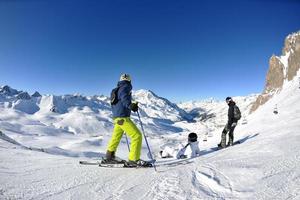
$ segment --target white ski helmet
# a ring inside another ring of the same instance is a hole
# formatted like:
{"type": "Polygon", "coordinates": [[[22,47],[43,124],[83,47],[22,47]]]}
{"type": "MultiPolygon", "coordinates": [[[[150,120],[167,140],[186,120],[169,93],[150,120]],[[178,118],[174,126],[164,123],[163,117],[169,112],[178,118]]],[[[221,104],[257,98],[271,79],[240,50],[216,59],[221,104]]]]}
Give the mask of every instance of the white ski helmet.
{"type": "Polygon", "coordinates": [[[129,74],[122,74],[120,77],[120,81],[125,81],[123,80],[131,82],[131,78],[129,74]]]}

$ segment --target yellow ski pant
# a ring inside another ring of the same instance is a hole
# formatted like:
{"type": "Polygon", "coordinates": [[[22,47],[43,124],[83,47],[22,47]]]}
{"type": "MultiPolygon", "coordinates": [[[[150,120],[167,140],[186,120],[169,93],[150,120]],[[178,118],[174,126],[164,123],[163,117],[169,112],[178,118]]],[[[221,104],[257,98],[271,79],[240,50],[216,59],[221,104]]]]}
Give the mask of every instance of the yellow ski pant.
{"type": "Polygon", "coordinates": [[[136,126],[129,117],[120,117],[114,119],[114,128],[112,137],[108,145],[108,150],[112,152],[116,152],[118,146],[122,137],[124,132],[129,136],[131,143],[130,147],[130,151],[128,159],[134,161],[136,161],[140,159],[141,150],[142,144],[142,135],[138,128],[136,126]]]}

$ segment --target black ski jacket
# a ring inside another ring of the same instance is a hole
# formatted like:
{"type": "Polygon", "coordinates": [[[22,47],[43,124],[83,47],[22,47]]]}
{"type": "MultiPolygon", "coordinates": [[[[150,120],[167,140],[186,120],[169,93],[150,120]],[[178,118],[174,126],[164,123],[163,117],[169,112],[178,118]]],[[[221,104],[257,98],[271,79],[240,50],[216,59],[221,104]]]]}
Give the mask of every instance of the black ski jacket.
{"type": "Polygon", "coordinates": [[[234,123],[237,123],[238,121],[238,120],[234,118],[234,107],[236,104],[236,103],[232,101],[233,102],[230,102],[228,106],[229,106],[228,113],[228,123],[227,121],[228,127],[232,127],[230,126],[234,123]]]}

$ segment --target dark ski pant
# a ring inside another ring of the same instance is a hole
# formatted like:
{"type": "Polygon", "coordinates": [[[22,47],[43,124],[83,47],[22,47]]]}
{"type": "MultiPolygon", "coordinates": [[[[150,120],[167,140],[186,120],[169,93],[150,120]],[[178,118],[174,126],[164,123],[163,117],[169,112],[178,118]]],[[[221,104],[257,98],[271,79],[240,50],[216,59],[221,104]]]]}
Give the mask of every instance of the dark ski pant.
{"type": "Polygon", "coordinates": [[[231,145],[233,144],[234,136],[234,130],[236,126],[229,126],[227,123],[226,125],[222,132],[221,141],[221,147],[226,147],[226,135],[229,131],[229,140],[228,144],[231,145]]]}

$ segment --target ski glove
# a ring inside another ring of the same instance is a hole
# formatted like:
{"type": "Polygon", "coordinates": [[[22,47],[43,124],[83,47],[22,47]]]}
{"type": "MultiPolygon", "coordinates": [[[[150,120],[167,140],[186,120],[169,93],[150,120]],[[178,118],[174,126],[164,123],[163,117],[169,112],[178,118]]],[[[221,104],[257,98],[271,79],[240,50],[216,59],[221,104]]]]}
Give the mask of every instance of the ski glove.
{"type": "Polygon", "coordinates": [[[131,103],[130,108],[133,112],[137,112],[138,110],[138,103],[131,103]]]}

